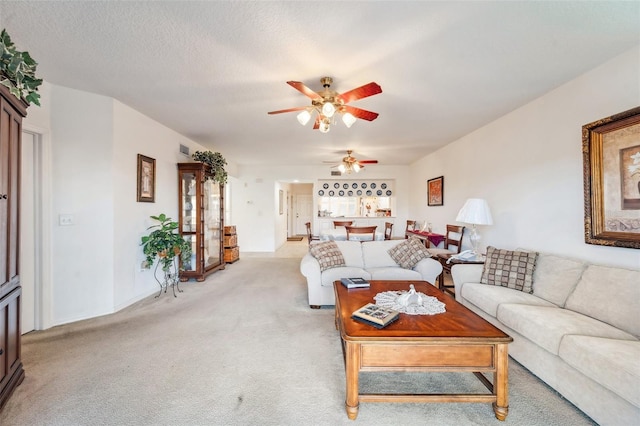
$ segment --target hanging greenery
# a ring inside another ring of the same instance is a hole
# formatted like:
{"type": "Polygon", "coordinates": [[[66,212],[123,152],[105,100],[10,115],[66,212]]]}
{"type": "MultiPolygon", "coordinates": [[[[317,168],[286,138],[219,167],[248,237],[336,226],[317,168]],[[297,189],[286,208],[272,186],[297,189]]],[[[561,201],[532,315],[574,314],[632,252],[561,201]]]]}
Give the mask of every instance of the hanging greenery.
{"type": "Polygon", "coordinates": [[[0,34],[0,84],[8,88],[10,92],[19,99],[22,99],[29,104],[35,104],[40,106],[37,90],[42,83],[42,79],[36,78],[35,74],[37,63],[30,56],[28,52],[21,52],[16,49],[8,33],[4,28],[0,34]]]}
{"type": "Polygon", "coordinates": [[[224,157],[218,152],[214,153],[210,151],[197,151],[191,156],[195,160],[201,162],[210,166],[213,177],[207,177],[207,179],[211,179],[215,182],[222,184],[226,184],[227,180],[227,173],[224,167],[227,163],[224,157]]]}

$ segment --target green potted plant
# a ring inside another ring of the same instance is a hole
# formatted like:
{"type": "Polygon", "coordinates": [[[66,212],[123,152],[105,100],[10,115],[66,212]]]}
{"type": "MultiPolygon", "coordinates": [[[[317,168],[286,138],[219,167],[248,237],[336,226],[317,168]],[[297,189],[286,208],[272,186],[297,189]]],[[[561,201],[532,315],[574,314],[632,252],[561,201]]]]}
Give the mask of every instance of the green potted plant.
{"type": "Polygon", "coordinates": [[[184,239],[177,231],[178,223],[172,220],[164,214],[157,216],[149,216],[160,223],[147,228],[152,231],[149,234],[142,237],[141,244],[143,247],[143,252],[146,256],[147,267],[150,267],[158,257],[163,271],[168,272],[172,266],[176,256],[180,256],[180,270],[184,270],[183,265],[190,262],[192,253],[191,244],[184,239]]]}
{"type": "Polygon", "coordinates": [[[35,104],[40,106],[37,90],[42,83],[42,79],[36,78],[35,74],[37,63],[30,56],[28,52],[21,52],[16,49],[14,44],[4,28],[0,34],[0,84],[8,88],[11,94],[24,101],[28,104],[35,104]]]}
{"type": "Polygon", "coordinates": [[[225,184],[227,181],[227,173],[224,167],[227,163],[225,159],[219,152],[205,151],[196,151],[192,156],[193,159],[208,165],[211,169],[213,177],[207,179],[210,179],[221,184],[225,184]]]}

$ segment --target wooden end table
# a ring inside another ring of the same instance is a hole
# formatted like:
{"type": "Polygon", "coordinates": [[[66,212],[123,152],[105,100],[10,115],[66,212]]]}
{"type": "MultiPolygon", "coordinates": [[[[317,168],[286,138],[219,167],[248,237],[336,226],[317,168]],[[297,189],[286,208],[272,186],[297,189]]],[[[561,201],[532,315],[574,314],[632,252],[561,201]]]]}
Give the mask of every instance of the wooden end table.
{"type": "Polygon", "coordinates": [[[345,404],[348,417],[353,420],[357,417],[360,402],[463,402],[492,403],[495,417],[504,421],[508,413],[508,344],[514,339],[426,281],[382,281],[370,280],[370,288],[348,289],[338,281],[334,282],[336,328],[340,331],[344,356],[346,379],[346,397],[345,404]],[[359,394],[359,375],[360,371],[461,372],[474,373],[491,393],[437,394],[359,394]],[[416,290],[445,303],[446,312],[434,315],[416,315],[400,314],[400,318],[382,330],[351,319],[352,312],[368,303],[374,302],[374,295],[385,291],[408,290],[411,283],[416,290]],[[493,372],[493,382],[483,376],[483,372],[493,372]]]}
{"type": "Polygon", "coordinates": [[[456,258],[452,258],[453,254],[437,254],[436,258],[441,264],[443,268],[442,272],[438,278],[438,287],[439,289],[452,295],[455,297],[455,286],[445,286],[444,281],[444,277],[445,273],[451,274],[451,269],[453,265],[458,264],[485,264],[485,257],[473,260],[461,260],[456,258]]]}

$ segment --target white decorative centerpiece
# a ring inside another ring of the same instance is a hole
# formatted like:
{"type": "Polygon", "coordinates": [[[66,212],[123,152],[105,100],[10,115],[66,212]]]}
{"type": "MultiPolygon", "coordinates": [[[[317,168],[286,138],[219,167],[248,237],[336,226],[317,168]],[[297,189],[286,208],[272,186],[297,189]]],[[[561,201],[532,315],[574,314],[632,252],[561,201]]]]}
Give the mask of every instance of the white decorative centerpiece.
{"type": "Polygon", "coordinates": [[[388,291],[377,294],[374,298],[377,305],[411,315],[433,315],[446,312],[445,304],[439,301],[436,297],[428,296],[423,293],[416,291],[414,285],[411,283],[409,291],[388,291]]]}

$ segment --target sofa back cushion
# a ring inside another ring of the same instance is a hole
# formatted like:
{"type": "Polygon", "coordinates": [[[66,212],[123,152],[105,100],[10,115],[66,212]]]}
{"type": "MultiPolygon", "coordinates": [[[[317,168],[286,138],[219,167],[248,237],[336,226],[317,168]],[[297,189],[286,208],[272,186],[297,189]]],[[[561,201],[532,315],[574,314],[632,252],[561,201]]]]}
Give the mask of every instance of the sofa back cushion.
{"type": "Polygon", "coordinates": [[[574,289],[587,265],[582,262],[549,254],[539,253],[533,276],[533,294],[554,304],[560,307],[564,307],[567,298],[574,289]]]}
{"type": "Polygon", "coordinates": [[[628,270],[620,268],[590,265],[585,270],[580,280],[566,301],[565,308],[590,316],[634,335],[640,338],[640,271],[628,270]]]}
{"type": "Polygon", "coordinates": [[[364,268],[362,248],[362,243],[358,241],[335,241],[342,254],[345,261],[345,266],[364,268]]]}
{"type": "Polygon", "coordinates": [[[392,258],[387,251],[405,240],[385,240],[383,241],[370,241],[361,243],[365,268],[398,267],[397,263],[392,258]]]}

